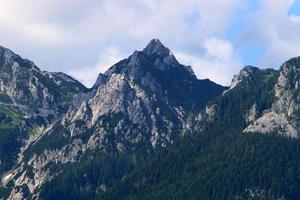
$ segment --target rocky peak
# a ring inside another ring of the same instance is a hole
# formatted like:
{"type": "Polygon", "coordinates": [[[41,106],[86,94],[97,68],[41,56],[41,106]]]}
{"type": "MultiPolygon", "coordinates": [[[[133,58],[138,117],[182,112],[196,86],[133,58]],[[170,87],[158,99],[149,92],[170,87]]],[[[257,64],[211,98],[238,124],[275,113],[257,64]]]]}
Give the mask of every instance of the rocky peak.
{"type": "Polygon", "coordinates": [[[100,72],[95,83],[93,87],[93,88],[97,88],[102,85],[106,82],[108,76],[101,73],[100,72]]]}
{"type": "MultiPolygon", "coordinates": [[[[191,67],[182,65],[176,61],[175,57],[171,54],[169,49],[162,45],[159,40],[153,38],[143,51],[136,51],[127,58],[120,61],[111,67],[103,74],[99,74],[98,78],[88,99],[85,99],[93,111],[93,118],[89,124],[91,126],[95,125],[95,122],[103,116],[110,113],[121,113],[129,119],[134,119],[132,113],[146,115],[141,118],[150,120],[153,107],[158,105],[162,107],[161,109],[168,110],[168,116],[176,116],[176,109],[181,110],[181,114],[193,110],[200,110],[208,100],[222,92],[225,88],[214,83],[208,80],[198,80],[192,71],[191,67]],[[137,104],[141,104],[144,110],[139,110],[133,109],[137,104]],[[131,108],[132,103],[136,104],[131,108]],[[159,96],[158,100],[155,96],[159,96]]],[[[72,112],[65,120],[72,122],[78,119],[75,116],[78,111],[78,105],[72,112]]],[[[161,111],[159,115],[163,115],[161,111]]]]}
{"type": "Polygon", "coordinates": [[[13,58],[17,56],[16,54],[15,54],[10,50],[4,47],[0,46],[0,58],[3,59],[7,60],[13,58]]]}
{"type": "Polygon", "coordinates": [[[292,58],[287,61],[282,65],[281,69],[284,68],[294,66],[300,68],[300,57],[295,57],[293,58],[292,58]]]}
{"type": "MultiPolygon", "coordinates": [[[[158,39],[152,39],[149,43],[142,51],[134,51],[134,53],[126,59],[122,60],[114,65],[105,72],[104,76],[110,77],[114,74],[122,74],[136,80],[136,79],[140,79],[147,75],[151,74],[156,77],[160,77],[169,76],[169,78],[173,76],[173,80],[178,79],[197,79],[191,67],[182,65],[177,61],[175,57],[168,48],[163,45],[158,39]]],[[[97,82],[95,86],[99,85],[97,82]]],[[[100,80],[104,80],[101,77],[100,80]]]]}
{"type": "MultiPolygon", "coordinates": [[[[143,118],[151,121],[151,116],[153,105],[163,106],[166,111],[170,108],[168,115],[175,115],[176,111],[175,107],[182,110],[182,113],[191,111],[191,109],[198,110],[203,107],[203,102],[206,102],[214,96],[220,94],[225,88],[214,83],[208,80],[198,80],[189,66],[185,66],[178,63],[172,53],[158,39],[152,39],[143,51],[136,51],[127,58],[120,61],[111,67],[103,74],[99,74],[98,78],[88,99],[85,99],[93,111],[93,119],[91,119],[89,125],[94,125],[97,120],[108,113],[122,113],[130,119],[136,118],[131,116],[131,112],[144,115],[143,118]],[[144,111],[136,110],[130,107],[131,103],[142,104],[144,111]],[[156,96],[160,97],[158,100],[156,96]]],[[[77,105],[76,109],[67,117],[66,121],[75,121],[77,118],[73,116],[79,110],[77,105]]],[[[160,115],[163,115],[161,111],[160,115]]]]}
{"type": "MultiPolygon", "coordinates": [[[[172,52],[166,47],[157,39],[152,39],[148,44],[143,50],[142,52],[147,55],[150,60],[159,68],[163,65],[169,65],[174,67],[175,66],[179,66],[179,62],[176,59],[172,52]]],[[[180,67],[184,67],[186,66],[182,66],[180,67]]],[[[162,68],[160,69],[164,69],[166,68],[162,68]]]]}
{"type": "MultiPolygon", "coordinates": [[[[10,50],[4,47],[0,46],[0,67],[7,66],[8,66],[9,69],[13,63],[17,63],[17,66],[24,68],[31,69],[39,71],[39,67],[38,69],[35,64],[31,61],[30,60],[21,58],[21,57],[10,50]]],[[[4,69],[3,69],[1,70],[6,70],[4,69]]]]}
{"type": "Polygon", "coordinates": [[[300,129],[300,125],[299,123],[300,117],[299,113],[300,109],[299,105],[300,103],[300,94],[299,90],[300,78],[300,57],[296,57],[289,60],[282,65],[280,69],[280,73],[277,82],[275,86],[275,93],[276,101],[274,104],[274,109],[276,112],[285,113],[285,116],[290,123],[294,127],[299,131],[300,129]]]}
{"type": "Polygon", "coordinates": [[[250,77],[253,73],[258,71],[259,69],[259,68],[251,66],[245,66],[238,74],[234,76],[231,84],[230,89],[232,89],[237,86],[240,82],[246,78],[250,77]]]}
{"type": "Polygon", "coordinates": [[[274,94],[272,108],[264,112],[264,115],[257,120],[251,125],[248,126],[243,132],[252,132],[269,133],[275,131],[282,135],[285,135],[293,137],[299,137],[300,125],[299,121],[300,119],[300,106],[299,108],[300,100],[300,94],[299,90],[300,78],[300,57],[296,57],[289,60],[284,63],[281,67],[279,71],[279,75],[277,79],[274,88],[274,94]]]}
{"type": "Polygon", "coordinates": [[[134,51],[134,53],[128,58],[128,62],[127,65],[131,67],[135,67],[142,66],[147,62],[147,58],[145,54],[143,52],[139,51],[134,51]]]}
{"type": "Polygon", "coordinates": [[[296,57],[287,61],[281,66],[280,71],[280,75],[279,75],[277,83],[275,87],[276,97],[279,99],[283,97],[285,95],[289,95],[293,94],[290,98],[295,97],[292,99],[299,101],[298,98],[298,94],[299,94],[298,90],[300,82],[299,80],[300,78],[300,57],[296,57]]]}
{"type": "Polygon", "coordinates": [[[74,83],[78,84],[77,83],[79,82],[70,76],[64,73],[60,72],[49,72],[47,73],[53,76],[61,79],[67,82],[74,83]]]}
{"type": "Polygon", "coordinates": [[[78,94],[86,92],[87,90],[82,84],[66,74],[43,71],[40,70],[32,61],[25,59],[6,48],[0,46],[0,92],[10,97],[15,106],[28,116],[38,115],[46,118],[50,116],[60,117],[61,114],[67,110],[70,103],[78,94]]]}
{"type": "Polygon", "coordinates": [[[281,84],[285,84],[285,85],[286,89],[290,88],[298,87],[299,83],[300,73],[300,57],[296,57],[287,61],[281,66],[280,70],[280,74],[279,81],[281,84]],[[283,81],[286,80],[286,82],[284,83],[281,81],[283,81]]]}
{"type": "MultiPolygon", "coordinates": [[[[47,164],[74,162],[81,158],[87,151],[94,151],[109,152],[113,149],[123,153],[140,152],[145,156],[155,150],[164,148],[187,131],[193,115],[204,107],[208,101],[222,93],[225,88],[208,80],[198,80],[190,68],[177,62],[173,54],[157,40],[152,40],[143,51],[136,51],[129,57],[120,61],[107,70],[104,74],[100,74],[93,88],[85,92],[73,89],[74,80],[65,74],[44,72],[40,73],[34,73],[30,70],[23,69],[26,79],[22,78],[22,88],[18,90],[17,79],[9,80],[5,86],[16,100],[22,99],[22,105],[31,105],[31,108],[39,109],[39,115],[46,117],[50,114],[54,116],[53,124],[33,143],[23,152],[30,161],[25,159],[19,162],[28,164],[32,167],[34,175],[30,177],[26,175],[27,180],[36,182],[29,192],[33,192],[49,177],[57,173],[49,170],[47,164]],[[52,145],[51,139],[60,145],[52,145]]],[[[16,187],[21,185],[25,182],[23,176],[19,177],[20,173],[12,175],[16,187]]],[[[17,77],[18,73],[14,73],[11,77],[17,77]]],[[[22,167],[17,169],[23,171],[22,167]]]]}
{"type": "Polygon", "coordinates": [[[144,53],[150,56],[153,55],[164,57],[169,55],[170,54],[171,54],[170,50],[163,45],[158,39],[152,39],[148,44],[143,50],[144,53]]]}

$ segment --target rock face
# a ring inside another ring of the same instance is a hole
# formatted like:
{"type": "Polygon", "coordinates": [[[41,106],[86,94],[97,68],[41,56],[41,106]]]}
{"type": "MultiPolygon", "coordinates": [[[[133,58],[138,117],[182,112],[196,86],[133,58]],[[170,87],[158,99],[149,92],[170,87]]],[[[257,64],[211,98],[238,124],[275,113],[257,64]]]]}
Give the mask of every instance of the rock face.
{"type": "Polygon", "coordinates": [[[275,96],[273,104],[271,109],[266,111],[264,115],[252,124],[247,127],[243,132],[259,132],[264,133],[277,132],[283,135],[294,137],[298,137],[300,130],[300,126],[299,122],[300,118],[299,112],[300,108],[299,106],[300,100],[299,88],[300,74],[300,58],[298,57],[290,60],[283,64],[280,70],[280,74],[276,83],[273,89],[275,92],[274,96],[275,96]]]}
{"type": "Polygon", "coordinates": [[[238,74],[234,76],[232,82],[230,86],[230,89],[232,89],[237,86],[240,82],[252,76],[250,75],[258,71],[259,69],[256,67],[251,66],[247,66],[243,68],[238,74]]]}
{"type": "Polygon", "coordinates": [[[255,67],[247,66],[241,70],[238,74],[234,76],[232,83],[229,90],[225,91],[221,97],[215,99],[206,106],[197,116],[194,121],[194,130],[199,131],[212,130],[224,132],[233,130],[242,132],[245,128],[245,132],[249,130],[247,127],[257,126],[253,132],[263,131],[256,124],[258,119],[263,116],[266,111],[272,108],[272,105],[275,99],[275,93],[274,86],[277,80],[278,74],[277,70],[267,69],[259,69],[255,67]]]}
{"type": "Polygon", "coordinates": [[[55,118],[60,116],[69,106],[69,104],[75,96],[73,96],[87,90],[82,84],[70,77],[62,73],[51,73],[43,71],[36,67],[34,63],[26,59],[23,59],[6,48],[0,47],[0,93],[7,95],[12,99],[12,103],[20,108],[25,114],[30,116],[37,115],[45,117],[45,118],[50,117],[55,118]]]}
{"type": "Polygon", "coordinates": [[[279,71],[271,69],[260,69],[250,66],[245,67],[234,77],[230,88],[223,87],[208,80],[198,80],[190,67],[180,64],[170,50],[155,38],[141,51],[135,51],[132,55],[109,68],[104,74],[99,74],[97,81],[90,90],[66,74],[40,71],[32,62],[22,58],[5,48],[0,48],[0,136],[5,131],[13,131],[12,138],[0,137],[0,146],[8,144],[12,140],[18,145],[8,156],[0,150],[0,174],[3,178],[1,188],[5,189],[6,198],[15,199],[38,199],[43,197],[46,188],[54,188],[61,177],[72,177],[73,182],[79,175],[74,172],[79,171],[83,176],[79,181],[80,187],[73,190],[86,191],[95,195],[98,191],[105,191],[111,186],[113,181],[123,179],[138,162],[142,162],[151,154],[161,151],[185,134],[192,132],[200,133],[206,131],[225,133],[231,131],[242,133],[260,133],[264,134],[277,133],[285,136],[298,137],[300,129],[299,100],[300,58],[294,58],[283,64],[279,71]]]}
{"type": "Polygon", "coordinates": [[[300,66],[300,58],[298,57],[285,62],[278,71],[268,69],[262,70],[255,67],[248,66],[241,70],[233,79],[230,89],[223,93],[223,96],[209,104],[195,119],[196,122],[195,129],[199,131],[204,130],[212,124],[223,126],[227,123],[228,129],[234,129],[241,130],[245,133],[257,133],[268,134],[275,133],[291,137],[299,137],[300,128],[299,123],[300,118],[299,111],[299,103],[300,98],[299,94],[300,66]]]}
{"type": "Polygon", "coordinates": [[[291,124],[286,118],[284,114],[280,113],[279,114],[273,111],[268,111],[261,117],[255,121],[246,128],[245,127],[244,132],[252,132],[265,133],[263,134],[277,132],[283,135],[294,137],[298,137],[298,132],[296,128],[291,125],[291,124]]]}
{"type": "MultiPolygon", "coordinates": [[[[191,69],[178,63],[173,54],[157,40],[152,40],[143,51],[136,51],[128,58],[111,67],[105,74],[100,75],[94,87],[95,92],[88,100],[84,100],[78,108],[72,109],[68,112],[63,120],[63,125],[69,125],[73,127],[74,122],[81,120],[88,129],[104,123],[103,117],[114,114],[122,117],[117,124],[116,131],[127,130],[128,137],[135,141],[143,140],[149,138],[149,145],[153,147],[165,146],[178,136],[179,132],[184,131],[189,112],[193,110],[200,110],[208,100],[220,93],[224,89],[208,80],[198,80],[191,69]],[[144,134],[133,134],[133,130],[139,128],[143,130],[144,134]]],[[[71,135],[84,134],[76,129],[71,128],[71,135]]]]}
{"type": "MultiPolygon", "coordinates": [[[[68,112],[62,123],[72,123],[77,120],[84,120],[89,128],[95,125],[99,118],[110,113],[122,113],[134,124],[142,124],[151,129],[152,134],[154,136],[159,123],[161,128],[171,131],[172,127],[177,130],[183,129],[183,123],[187,117],[187,112],[194,110],[200,110],[207,101],[222,91],[223,87],[218,86],[208,80],[198,80],[191,69],[178,63],[172,53],[157,40],[152,40],[144,50],[134,52],[133,55],[111,67],[104,75],[100,75],[94,87],[96,91],[93,97],[83,102],[79,108],[68,112]]],[[[171,132],[166,134],[170,136],[171,132]]]]}
{"type": "MultiPolygon", "coordinates": [[[[109,68],[104,74],[100,74],[95,84],[91,90],[82,92],[72,99],[67,112],[53,124],[32,140],[31,144],[26,146],[21,153],[17,169],[13,171],[9,180],[13,180],[14,186],[11,197],[23,196],[27,193],[31,194],[37,192],[42,184],[61,173],[61,168],[53,171],[49,170],[49,166],[80,162],[84,155],[93,151],[106,153],[115,152],[126,155],[135,154],[139,151],[139,155],[135,160],[162,149],[189,130],[193,116],[203,108],[209,100],[222,93],[226,88],[207,80],[198,80],[191,68],[180,64],[168,48],[164,47],[159,40],[153,39],[143,51],[135,51],[132,55],[109,68]],[[29,167],[31,173],[27,173],[29,167]]],[[[82,87],[74,80],[66,75],[58,73],[41,72],[42,76],[52,80],[54,85],[62,86],[70,82],[72,92],[82,91],[82,87]]],[[[36,105],[41,105],[41,110],[47,109],[54,110],[58,107],[53,103],[57,99],[57,95],[51,93],[47,90],[42,93],[47,95],[44,99],[36,98],[36,105]]],[[[24,97],[19,93],[14,99],[21,99],[25,102],[38,96],[40,90],[33,87],[30,91],[21,93],[29,95],[24,97]]],[[[103,181],[101,188],[106,187],[107,182],[103,181]]],[[[38,197],[38,193],[33,196],[38,197]]]]}
{"type": "MultiPolygon", "coordinates": [[[[72,102],[78,95],[89,91],[82,84],[70,77],[62,73],[53,73],[42,71],[32,62],[19,56],[8,49],[0,46],[0,136],[0,160],[1,164],[0,169],[0,174],[9,170],[18,162],[22,161],[22,154],[18,158],[18,154],[23,152],[30,144],[43,135],[44,131],[55,122],[60,120],[63,115],[68,109],[72,102]]],[[[16,193],[15,198],[23,198],[22,194],[16,193]]],[[[5,183],[10,180],[7,175],[6,178],[5,183]]],[[[27,181],[21,181],[25,183],[27,181]]]]}

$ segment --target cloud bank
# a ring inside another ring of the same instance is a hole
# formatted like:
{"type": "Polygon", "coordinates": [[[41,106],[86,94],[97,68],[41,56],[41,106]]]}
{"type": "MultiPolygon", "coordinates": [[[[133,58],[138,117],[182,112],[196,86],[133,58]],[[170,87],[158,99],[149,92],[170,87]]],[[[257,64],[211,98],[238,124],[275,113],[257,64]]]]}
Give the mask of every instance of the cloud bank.
{"type": "Polygon", "coordinates": [[[128,56],[135,50],[141,49],[153,38],[158,38],[174,52],[180,62],[187,65],[191,65],[199,78],[208,78],[220,84],[228,85],[233,75],[245,64],[256,64],[260,66],[277,66],[284,60],[292,56],[300,55],[300,40],[298,36],[300,32],[300,19],[297,13],[288,13],[295,2],[291,0],[265,0],[257,1],[235,0],[188,0],[184,1],[178,0],[73,0],[28,0],[24,1],[12,0],[0,0],[0,45],[10,48],[23,56],[35,61],[41,69],[51,71],[61,71],[69,73],[80,80],[89,87],[93,84],[99,72],[103,72],[120,59],[128,56]],[[255,49],[247,48],[254,43],[258,43],[263,53],[256,59],[249,60],[252,63],[245,63],[245,56],[254,54],[255,49]]]}

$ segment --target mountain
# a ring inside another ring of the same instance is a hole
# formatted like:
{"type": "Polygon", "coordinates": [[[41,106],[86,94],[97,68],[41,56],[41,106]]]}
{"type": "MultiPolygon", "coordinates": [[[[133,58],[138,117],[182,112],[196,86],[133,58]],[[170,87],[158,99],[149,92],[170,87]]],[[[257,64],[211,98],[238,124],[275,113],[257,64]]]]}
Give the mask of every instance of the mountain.
{"type": "Polygon", "coordinates": [[[286,199],[297,200],[300,195],[299,191],[300,163],[299,154],[300,147],[298,119],[299,93],[298,87],[300,63],[298,58],[293,58],[282,65],[279,70],[267,69],[261,69],[250,66],[245,67],[234,77],[230,88],[221,95],[209,102],[207,106],[195,117],[193,130],[194,134],[190,134],[175,143],[164,152],[152,157],[138,167],[124,179],[117,181],[105,192],[97,193],[97,199],[225,199],[286,199]]]}
{"type": "Polygon", "coordinates": [[[221,123],[228,128],[235,129],[240,128],[245,133],[257,133],[268,134],[275,133],[286,136],[298,138],[298,133],[300,132],[299,119],[299,98],[300,58],[296,57],[289,60],[282,65],[278,71],[270,69],[261,70],[254,67],[247,66],[234,78],[230,88],[222,97],[212,102],[197,116],[196,121],[198,121],[198,128],[202,129],[210,123],[207,122],[216,123],[221,123]],[[237,105],[230,104],[229,100],[237,105]],[[231,121],[224,121],[226,119],[231,121]]]}
{"type": "Polygon", "coordinates": [[[33,133],[46,127],[51,122],[59,119],[68,108],[72,99],[81,93],[87,90],[81,83],[62,73],[51,73],[43,71],[36,67],[34,63],[15,54],[8,49],[0,46],[0,165],[0,174],[10,169],[17,161],[17,156],[20,150],[30,139],[34,138],[33,133]]]}
{"type": "Polygon", "coordinates": [[[292,137],[299,137],[300,127],[300,109],[299,105],[300,101],[300,90],[299,86],[300,76],[300,58],[298,57],[290,60],[284,63],[281,67],[279,76],[275,86],[274,87],[274,93],[273,97],[272,108],[266,111],[261,117],[256,120],[243,131],[246,132],[252,132],[269,133],[275,131],[282,135],[286,135],[292,137]]]}
{"type": "MultiPolygon", "coordinates": [[[[3,98],[11,98],[11,103],[18,106],[23,112],[31,116],[38,115],[48,118],[59,116],[62,113],[68,108],[68,104],[72,99],[74,94],[78,94],[87,90],[82,84],[67,75],[60,73],[51,73],[43,71],[36,67],[34,63],[26,59],[23,59],[6,48],[0,47],[0,79],[1,91],[3,98]]],[[[2,103],[10,103],[5,101],[2,103]]]]}
{"type": "Polygon", "coordinates": [[[275,87],[278,77],[279,71],[272,69],[261,69],[251,66],[246,66],[235,76],[229,89],[225,91],[222,95],[212,100],[195,118],[194,131],[202,131],[214,129],[218,131],[231,130],[236,130],[242,132],[246,130],[248,126],[254,125],[257,119],[264,115],[265,111],[272,109],[273,102],[275,101],[275,87]]]}
{"type": "Polygon", "coordinates": [[[99,74],[96,82],[92,88],[88,89],[66,74],[41,71],[33,62],[22,58],[4,47],[0,48],[0,172],[2,179],[0,186],[0,198],[7,199],[273,199],[299,199],[300,154],[299,95],[300,57],[293,58],[284,63],[279,69],[262,69],[252,66],[247,66],[234,76],[230,87],[223,87],[207,79],[198,80],[191,67],[180,64],[170,50],[157,39],[153,39],[143,50],[133,52],[133,54],[112,66],[104,73],[99,74]]]}
{"type": "Polygon", "coordinates": [[[205,132],[201,134],[189,135],[166,150],[167,152],[153,157],[137,167],[126,177],[120,181],[116,181],[109,189],[104,192],[98,192],[96,199],[106,200],[111,199],[117,200],[120,199],[126,200],[145,199],[199,199],[208,200],[212,199],[221,200],[231,199],[240,200],[248,199],[269,200],[295,200],[299,199],[299,190],[300,186],[299,181],[300,168],[299,151],[300,143],[299,139],[293,139],[276,135],[265,135],[257,133],[247,134],[241,134],[241,132],[205,132]]]}
{"type": "Polygon", "coordinates": [[[105,191],[114,181],[126,176],[137,164],[142,162],[156,152],[161,152],[176,140],[189,132],[193,118],[210,100],[219,95],[227,88],[216,84],[209,80],[198,80],[191,67],[180,64],[169,49],[163,46],[159,40],[154,39],[141,51],[135,51],[132,55],[109,68],[104,74],[100,74],[93,88],[88,90],[76,81],[64,74],[41,72],[35,67],[37,72],[28,75],[41,82],[42,86],[47,86],[48,94],[39,98],[33,98],[35,89],[31,89],[30,80],[22,85],[26,95],[30,95],[22,105],[29,110],[27,115],[32,116],[31,109],[36,107],[41,110],[39,116],[46,117],[47,111],[56,109],[65,104],[67,109],[62,109],[56,112],[53,120],[46,121],[47,126],[38,132],[38,136],[31,138],[24,145],[18,156],[18,161],[14,168],[5,174],[3,179],[4,193],[12,199],[33,198],[57,199],[78,198],[82,199],[91,198],[99,191],[105,191]],[[50,184],[60,185],[61,176],[66,181],[76,182],[73,188],[62,186],[52,193],[48,189],[50,184]],[[74,98],[65,98],[66,92],[63,87],[57,87],[61,82],[74,98]],[[37,103],[47,97],[51,97],[49,103],[37,103]],[[62,103],[60,99],[68,100],[62,103]],[[52,194],[44,194],[48,191],[52,194]]]}

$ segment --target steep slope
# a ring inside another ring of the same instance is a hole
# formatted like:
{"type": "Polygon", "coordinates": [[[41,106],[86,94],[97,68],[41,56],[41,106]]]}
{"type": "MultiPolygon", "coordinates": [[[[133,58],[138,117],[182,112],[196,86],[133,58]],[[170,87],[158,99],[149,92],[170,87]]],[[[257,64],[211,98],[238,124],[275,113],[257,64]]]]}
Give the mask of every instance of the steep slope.
{"type": "Polygon", "coordinates": [[[251,134],[242,134],[239,132],[214,133],[208,132],[203,134],[189,135],[185,138],[171,146],[167,153],[156,156],[139,166],[128,176],[121,181],[115,182],[113,186],[104,192],[99,192],[96,199],[107,200],[129,200],[172,199],[176,200],[184,199],[195,200],[199,199],[204,200],[246,200],[250,199],[265,200],[295,200],[299,199],[299,192],[300,160],[299,155],[300,143],[299,139],[294,139],[273,135],[251,134]]]}
{"type": "Polygon", "coordinates": [[[229,90],[223,94],[223,96],[210,103],[196,118],[197,123],[195,130],[203,130],[212,123],[221,123],[224,128],[238,130],[242,129],[246,133],[259,133],[268,134],[276,132],[281,135],[292,137],[297,137],[300,131],[299,122],[299,94],[300,62],[300,57],[291,59],[283,64],[278,71],[270,69],[261,70],[257,68],[248,66],[242,70],[239,74],[235,76],[229,90]]]}
{"type": "Polygon", "coordinates": [[[40,71],[32,62],[23,59],[2,47],[1,54],[0,83],[1,88],[0,101],[0,146],[0,173],[5,172],[0,189],[0,196],[4,198],[15,199],[187,199],[297,199],[299,195],[300,160],[299,155],[300,144],[298,138],[299,128],[299,81],[300,58],[294,58],[284,63],[279,70],[257,68],[250,66],[244,68],[234,77],[230,88],[223,87],[208,80],[198,80],[190,67],[182,65],[178,62],[170,50],[154,39],[141,51],[135,51],[132,55],[109,68],[104,74],[100,74],[93,88],[89,90],[67,75],[40,71]]]}
{"type": "Polygon", "coordinates": [[[227,199],[289,199],[293,200],[299,199],[299,188],[300,167],[299,152],[300,142],[298,136],[299,131],[298,124],[298,98],[299,94],[298,89],[300,63],[298,58],[293,58],[282,65],[279,71],[268,69],[259,69],[255,67],[248,66],[241,70],[239,74],[234,77],[230,89],[210,102],[195,118],[194,132],[199,134],[190,135],[171,146],[167,151],[156,156],[135,168],[132,173],[123,179],[114,183],[107,191],[98,193],[98,199],[227,199]]]}
{"type": "Polygon", "coordinates": [[[43,134],[43,130],[61,118],[62,114],[66,112],[70,104],[77,95],[87,91],[83,85],[70,77],[62,73],[51,73],[43,71],[36,67],[34,63],[26,59],[22,58],[8,49],[0,46],[0,177],[5,172],[12,169],[13,165],[17,163],[18,155],[27,145],[38,137],[43,134]]]}
{"type": "Polygon", "coordinates": [[[256,120],[263,115],[265,111],[272,108],[272,105],[275,99],[274,84],[275,86],[278,76],[278,71],[271,69],[260,69],[251,66],[247,66],[240,71],[233,79],[230,89],[226,91],[222,95],[210,102],[208,104],[205,109],[200,112],[195,118],[194,129],[196,132],[208,130],[213,130],[223,132],[227,130],[234,131],[238,131],[242,132],[246,127],[250,125],[256,120]]]}
{"type": "MultiPolygon", "coordinates": [[[[199,111],[206,103],[206,102],[222,92],[224,88],[215,84],[208,80],[198,80],[190,68],[179,64],[170,51],[166,48],[157,40],[152,40],[143,51],[136,51],[127,59],[123,60],[110,68],[105,74],[99,76],[97,83],[97,90],[93,97],[83,102],[79,108],[69,111],[63,122],[64,124],[73,123],[77,120],[83,120],[85,125],[89,128],[100,123],[102,117],[110,113],[121,115],[128,119],[133,125],[144,124],[143,132],[150,132],[151,146],[155,147],[163,146],[170,142],[173,138],[172,134],[176,134],[180,130],[184,130],[188,124],[187,119],[190,113],[199,111]],[[157,137],[157,133],[160,133],[157,137]]],[[[72,134],[78,134],[81,132],[70,129],[72,134]]],[[[124,130],[129,128],[121,127],[118,128],[124,130]]],[[[122,120],[119,124],[122,126],[122,120]]]]}
{"type": "Polygon", "coordinates": [[[23,59],[6,48],[0,47],[0,88],[2,96],[9,96],[11,99],[13,104],[18,106],[19,109],[30,116],[37,115],[47,118],[55,118],[67,110],[74,94],[82,93],[87,90],[84,86],[70,77],[61,73],[51,73],[43,71],[36,67],[34,63],[26,59],[23,59]]]}
{"type": "Polygon", "coordinates": [[[74,187],[63,187],[59,189],[70,192],[57,191],[52,193],[49,198],[86,198],[85,194],[92,196],[99,190],[104,190],[111,185],[114,180],[118,180],[131,171],[135,164],[142,161],[150,154],[161,151],[179,137],[189,131],[190,121],[198,111],[202,109],[209,100],[222,93],[226,88],[207,80],[198,80],[189,66],[180,65],[170,50],[162,45],[159,40],[152,40],[143,51],[136,51],[129,57],[112,66],[106,73],[100,74],[96,83],[90,92],[80,96],[75,101],[61,121],[57,123],[22,153],[23,159],[12,173],[10,178],[6,185],[15,185],[10,198],[17,196],[39,197],[40,186],[45,191],[52,190],[47,185],[43,186],[46,180],[48,185],[59,185],[60,177],[65,176],[65,181],[78,180],[74,187]],[[93,176],[95,180],[88,178],[82,179],[82,173],[88,177],[93,176]],[[98,170],[93,174],[89,173],[97,166],[98,170]]]}
{"type": "Polygon", "coordinates": [[[292,137],[299,137],[300,127],[299,121],[300,119],[300,90],[299,86],[300,76],[300,57],[296,57],[286,62],[281,66],[280,70],[280,74],[278,78],[277,82],[274,88],[275,93],[272,108],[265,112],[263,116],[262,116],[246,128],[243,132],[255,132],[266,133],[275,132],[292,137]]]}

